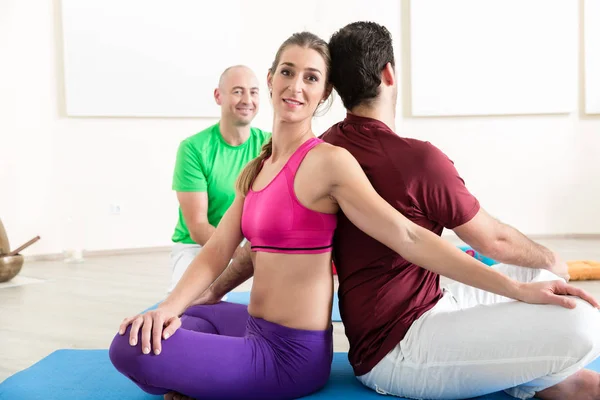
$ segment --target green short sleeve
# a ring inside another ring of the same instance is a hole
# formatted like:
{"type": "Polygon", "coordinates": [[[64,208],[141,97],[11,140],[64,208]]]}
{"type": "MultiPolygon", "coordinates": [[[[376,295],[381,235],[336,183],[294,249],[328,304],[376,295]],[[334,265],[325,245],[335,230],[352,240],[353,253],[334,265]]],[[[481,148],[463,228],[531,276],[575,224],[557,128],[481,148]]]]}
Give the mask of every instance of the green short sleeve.
{"type": "Polygon", "coordinates": [[[181,143],[178,149],[173,177],[172,190],[183,192],[203,192],[207,191],[207,181],[201,158],[196,149],[186,140],[181,143]]]}

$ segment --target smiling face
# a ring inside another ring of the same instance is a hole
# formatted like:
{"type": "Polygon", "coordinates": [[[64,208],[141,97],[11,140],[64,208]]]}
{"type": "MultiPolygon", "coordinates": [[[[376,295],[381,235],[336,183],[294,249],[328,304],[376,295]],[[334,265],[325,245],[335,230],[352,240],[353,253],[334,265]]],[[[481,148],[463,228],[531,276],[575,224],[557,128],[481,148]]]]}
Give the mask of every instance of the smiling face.
{"type": "Polygon", "coordinates": [[[315,50],[310,48],[293,45],[282,50],[277,66],[274,71],[270,71],[268,75],[269,87],[272,93],[272,101],[275,115],[282,120],[288,122],[297,122],[312,118],[317,108],[329,95],[327,88],[327,65],[321,54],[315,50]]]}
{"type": "Polygon", "coordinates": [[[222,119],[230,120],[236,126],[242,126],[249,125],[256,115],[259,108],[259,94],[258,81],[254,73],[248,67],[239,66],[228,69],[223,75],[219,83],[219,88],[215,90],[215,100],[221,107],[221,115],[222,119]]]}

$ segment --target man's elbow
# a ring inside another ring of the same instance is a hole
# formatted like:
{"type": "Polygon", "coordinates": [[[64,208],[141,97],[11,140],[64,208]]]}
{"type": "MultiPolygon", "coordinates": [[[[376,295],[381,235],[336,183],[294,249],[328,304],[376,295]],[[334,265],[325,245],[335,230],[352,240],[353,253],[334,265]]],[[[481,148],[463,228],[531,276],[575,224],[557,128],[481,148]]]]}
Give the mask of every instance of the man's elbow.
{"type": "Polygon", "coordinates": [[[190,237],[195,243],[204,246],[210,237],[213,229],[210,229],[213,227],[207,222],[201,222],[189,227],[190,237]]]}
{"type": "Polygon", "coordinates": [[[476,245],[472,245],[473,249],[487,257],[494,258],[498,257],[499,254],[502,254],[503,250],[503,246],[504,244],[502,238],[493,238],[484,241],[476,245]]]}
{"type": "Polygon", "coordinates": [[[193,231],[190,231],[190,237],[194,243],[201,245],[203,245],[205,244],[201,238],[201,236],[193,231]]]}

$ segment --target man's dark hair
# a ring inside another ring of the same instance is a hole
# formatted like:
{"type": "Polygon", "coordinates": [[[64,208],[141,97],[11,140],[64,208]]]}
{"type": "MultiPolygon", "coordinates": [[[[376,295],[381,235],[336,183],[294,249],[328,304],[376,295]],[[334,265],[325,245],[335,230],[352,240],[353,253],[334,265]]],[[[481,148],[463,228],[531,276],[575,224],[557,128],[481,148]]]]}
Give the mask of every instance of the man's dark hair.
{"type": "Polygon", "coordinates": [[[392,42],[392,38],[389,31],[383,26],[373,22],[355,22],[344,27],[332,35],[329,44],[331,59],[330,81],[341,98],[346,109],[350,110],[360,104],[370,104],[379,94],[379,87],[381,83],[381,73],[387,63],[395,66],[392,42]]]}

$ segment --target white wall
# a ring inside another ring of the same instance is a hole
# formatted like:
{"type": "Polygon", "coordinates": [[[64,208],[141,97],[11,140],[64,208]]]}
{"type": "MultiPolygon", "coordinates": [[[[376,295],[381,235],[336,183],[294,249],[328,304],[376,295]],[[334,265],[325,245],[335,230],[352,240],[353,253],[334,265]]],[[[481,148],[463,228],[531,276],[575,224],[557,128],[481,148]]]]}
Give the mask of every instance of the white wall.
{"type": "Polygon", "coordinates": [[[57,1],[5,0],[0,3],[0,156],[0,213],[13,248],[38,234],[43,238],[24,254],[59,253],[64,249],[81,243],[88,250],[127,248],[167,245],[177,219],[176,199],[170,189],[172,169],[177,145],[181,139],[194,133],[217,120],[171,119],[74,119],[65,117],[59,20],[59,5],[57,1]],[[121,205],[121,215],[110,215],[110,203],[121,205]],[[70,215],[73,221],[67,224],[70,215]]]}
{"type": "MultiPolygon", "coordinates": [[[[205,119],[65,118],[59,2],[38,0],[2,0],[0,4],[0,214],[14,247],[38,234],[43,238],[24,254],[58,253],[77,242],[87,250],[132,248],[168,245],[177,218],[175,197],[170,188],[175,151],[180,140],[216,121],[205,119]],[[110,215],[110,204],[121,205],[121,215],[110,215]]],[[[600,117],[581,117],[579,112],[570,115],[540,116],[455,118],[410,118],[406,108],[410,102],[409,85],[405,85],[399,102],[398,129],[401,134],[433,142],[453,159],[469,187],[491,213],[529,234],[600,233],[600,165],[591,158],[600,154],[600,117]]],[[[338,103],[331,112],[316,123],[318,132],[344,115],[338,103]]],[[[256,121],[260,127],[269,129],[269,104],[263,103],[263,111],[256,121]]],[[[395,56],[406,66],[408,60],[399,53],[395,56]]],[[[408,71],[400,66],[399,74],[405,77],[408,71]]],[[[266,71],[257,71],[262,80],[266,71]]]]}

